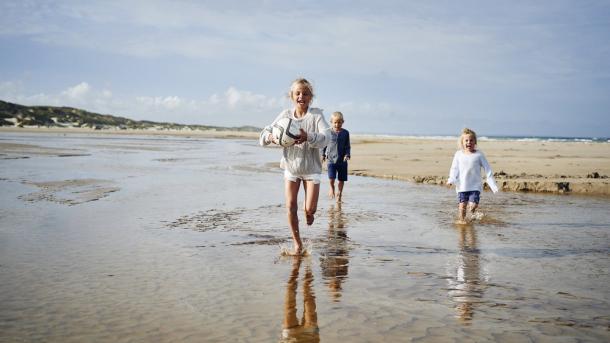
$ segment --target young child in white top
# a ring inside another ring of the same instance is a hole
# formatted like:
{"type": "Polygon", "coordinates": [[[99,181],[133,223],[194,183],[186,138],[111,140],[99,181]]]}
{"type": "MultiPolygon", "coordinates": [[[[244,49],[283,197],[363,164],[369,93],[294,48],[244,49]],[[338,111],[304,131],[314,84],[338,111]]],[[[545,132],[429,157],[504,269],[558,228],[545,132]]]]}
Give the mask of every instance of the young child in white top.
{"type": "Polygon", "coordinates": [[[476,149],[477,142],[476,133],[468,128],[463,129],[458,141],[460,149],[455,153],[450,170],[449,177],[447,183],[450,187],[454,183],[458,194],[459,204],[459,216],[458,223],[462,224],[466,223],[466,216],[467,204],[470,213],[473,215],[478,206],[482,187],[481,168],[483,168],[486,174],[486,182],[494,194],[499,190],[494,179],[492,170],[487,160],[482,152],[476,149]]]}
{"type": "Polygon", "coordinates": [[[291,230],[294,246],[294,254],[301,255],[303,247],[299,231],[297,198],[301,182],[305,192],[305,215],[308,226],[313,223],[318,201],[322,166],[320,149],[324,148],[330,139],[330,128],[324,117],[321,109],[309,108],[314,96],[313,88],[310,82],[303,78],[299,78],[292,83],[289,94],[294,106],[291,110],[283,110],[277,117],[272,124],[264,128],[260,136],[259,143],[263,146],[273,143],[278,144],[274,140],[272,133],[273,124],[282,118],[287,117],[299,122],[301,128],[300,133],[293,146],[283,147],[283,155],[279,166],[284,170],[284,185],[288,222],[291,230]]]}

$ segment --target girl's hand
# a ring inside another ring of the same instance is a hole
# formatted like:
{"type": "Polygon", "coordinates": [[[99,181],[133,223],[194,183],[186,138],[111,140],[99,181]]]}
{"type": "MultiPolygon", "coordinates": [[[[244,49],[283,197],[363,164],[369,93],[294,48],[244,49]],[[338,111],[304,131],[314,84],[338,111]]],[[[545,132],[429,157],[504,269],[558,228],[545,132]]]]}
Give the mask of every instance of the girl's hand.
{"type": "Polygon", "coordinates": [[[280,143],[274,138],[273,134],[269,133],[268,137],[268,141],[274,144],[278,145],[280,143]]]}
{"type": "Polygon", "coordinates": [[[306,132],[301,128],[300,130],[300,134],[296,140],[295,139],[295,144],[301,144],[307,141],[308,136],[306,132]]]}
{"type": "Polygon", "coordinates": [[[343,160],[345,161],[343,162],[348,162],[346,161],[350,160],[350,157],[346,155],[346,157],[345,155],[343,160]]]}

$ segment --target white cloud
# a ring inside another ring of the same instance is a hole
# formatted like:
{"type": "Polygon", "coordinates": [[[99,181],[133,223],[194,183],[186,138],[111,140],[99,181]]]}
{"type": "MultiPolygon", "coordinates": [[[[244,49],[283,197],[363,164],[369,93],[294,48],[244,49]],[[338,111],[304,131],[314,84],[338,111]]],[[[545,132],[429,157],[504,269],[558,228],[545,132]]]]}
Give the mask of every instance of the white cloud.
{"type": "Polygon", "coordinates": [[[61,93],[64,95],[68,97],[69,98],[77,100],[81,99],[89,93],[90,89],[90,88],[89,84],[85,82],[81,82],[81,83],[75,86],[71,87],[61,93]]]}
{"type": "MultiPolygon", "coordinates": [[[[230,86],[225,91],[216,93],[202,99],[189,99],[177,96],[157,96],[115,97],[111,89],[103,89],[98,91],[86,81],[54,94],[39,93],[35,94],[28,94],[22,82],[6,81],[0,83],[0,97],[8,101],[26,105],[39,105],[68,106],[80,108],[94,112],[128,117],[138,120],[168,121],[189,124],[199,124],[225,126],[253,125],[262,126],[267,124],[283,109],[291,106],[289,99],[284,96],[274,97],[230,86]]],[[[394,113],[395,109],[391,105],[384,103],[352,103],[333,104],[326,104],[330,108],[343,111],[352,118],[366,119],[371,117],[380,118],[388,118],[389,114],[394,113]]]]}
{"type": "Polygon", "coordinates": [[[158,110],[167,110],[171,111],[179,108],[183,106],[184,102],[182,99],[177,96],[156,97],[144,96],[136,97],[136,102],[146,107],[158,110]]]}

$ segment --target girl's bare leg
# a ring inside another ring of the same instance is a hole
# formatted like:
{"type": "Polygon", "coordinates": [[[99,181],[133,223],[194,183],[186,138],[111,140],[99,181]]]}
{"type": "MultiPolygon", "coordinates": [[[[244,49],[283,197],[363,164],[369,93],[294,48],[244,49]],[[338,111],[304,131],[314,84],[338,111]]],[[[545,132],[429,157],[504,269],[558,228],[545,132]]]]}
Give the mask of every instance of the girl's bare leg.
{"type": "Polygon", "coordinates": [[[298,208],[297,197],[300,185],[300,180],[293,182],[285,179],[285,194],[288,222],[291,230],[295,252],[295,254],[301,254],[302,247],[302,243],[299,231],[298,212],[298,208]]]}
{"type": "Polygon", "coordinates": [[[305,210],[307,222],[307,225],[312,225],[315,219],[314,214],[316,213],[319,194],[320,184],[316,184],[312,181],[304,181],[307,191],[305,195],[306,196],[305,203],[305,210]]]}
{"type": "Polygon", "coordinates": [[[298,327],[299,323],[297,316],[297,308],[296,304],[298,284],[297,280],[299,275],[299,271],[301,262],[301,256],[293,257],[292,265],[292,269],[289,280],[288,280],[286,289],[285,298],[284,317],[283,328],[288,329],[298,327]]]}
{"type": "Polygon", "coordinates": [[[467,222],[466,221],[466,215],[467,203],[465,202],[463,202],[459,204],[458,214],[459,214],[458,222],[463,223],[467,222]]]}
{"type": "Polygon", "coordinates": [[[470,202],[469,205],[469,210],[471,214],[474,214],[476,209],[478,208],[478,204],[473,202],[470,202]]]}
{"type": "Polygon", "coordinates": [[[335,197],[335,179],[329,179],[330,185],[329,194],[329,199],[334,199],[335,197]]]}

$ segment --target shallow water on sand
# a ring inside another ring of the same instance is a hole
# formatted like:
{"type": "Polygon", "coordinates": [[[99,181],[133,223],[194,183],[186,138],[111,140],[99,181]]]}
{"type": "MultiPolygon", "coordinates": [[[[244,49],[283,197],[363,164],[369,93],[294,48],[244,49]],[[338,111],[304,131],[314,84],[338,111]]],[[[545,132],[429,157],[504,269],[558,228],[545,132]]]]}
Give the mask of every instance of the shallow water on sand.
{"type": "Polygon", "coordinates": [[[481,195],[482,219],[465,226],[455,225],[455,192],[446,188],[350,176],[342,205],[325,198],[328,187],[324,182],[315,224],[301,230],[312,251],[304,258],[281,256],[280,246],[291,245],[283,205],[282,175],[276,167],[280,150],[259,148],[254,141],[185,138],[34,134],[0,134],[0,342],[151,342],[244,342],[501,341],[610,341],[610,200],[597,198],[506,193],[481,195]]]}

